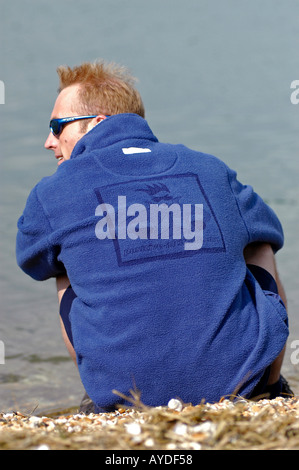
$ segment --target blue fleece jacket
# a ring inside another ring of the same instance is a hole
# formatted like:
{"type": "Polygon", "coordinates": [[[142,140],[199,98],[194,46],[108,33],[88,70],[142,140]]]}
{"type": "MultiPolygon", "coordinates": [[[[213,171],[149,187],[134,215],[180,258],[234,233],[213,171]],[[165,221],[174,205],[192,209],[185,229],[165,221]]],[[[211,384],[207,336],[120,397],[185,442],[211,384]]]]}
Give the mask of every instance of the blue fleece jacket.
{"type": "Polygon", "coordinates": [[[149,406],[164,405],[173,397],[179,397],[185,402],[216,401],[237,391],[244,396],[251,392],[266,368],[280,353],[287,338],[286,311],[279,297],[262,290],[246,267],[243,256],[244,246],[256,241],[270,242],[276,252],[283,244],[282,228],[275,214],[250,187],[237,182],[236,173],[217,158],[177,145],[159,143],[144,119],[132,113],[108,117],[78,142],[69,160],[60,165],[54,174],[41,180],[30,194],[23,215],[19,218],[16,253],[19,266],[35,280],[44,280],[66,272],[77,297],[73,303],[70,315],[73,339],[82,382],[92,400],[103,409],[121,401],[113,390],[129,395],[134,386],[141,392],[141,400],[149,406]]]}

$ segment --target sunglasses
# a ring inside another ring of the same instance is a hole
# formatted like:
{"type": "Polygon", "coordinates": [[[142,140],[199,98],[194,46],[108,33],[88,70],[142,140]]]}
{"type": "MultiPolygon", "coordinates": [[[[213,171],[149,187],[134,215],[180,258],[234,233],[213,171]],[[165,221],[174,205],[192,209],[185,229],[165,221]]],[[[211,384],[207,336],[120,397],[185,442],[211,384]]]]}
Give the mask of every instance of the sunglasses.
{"type": "Polygon", "coordinates": [[[57,119],[52,119],[50,122],[50,126],[49,126],[52,133],[55,137],[59,136],[62,131],[63,127],[65,124],[79,120],[88,119],[96,117],[96,115],[93,115],[89,116],[83,116],[69,117],[57,119]]]}

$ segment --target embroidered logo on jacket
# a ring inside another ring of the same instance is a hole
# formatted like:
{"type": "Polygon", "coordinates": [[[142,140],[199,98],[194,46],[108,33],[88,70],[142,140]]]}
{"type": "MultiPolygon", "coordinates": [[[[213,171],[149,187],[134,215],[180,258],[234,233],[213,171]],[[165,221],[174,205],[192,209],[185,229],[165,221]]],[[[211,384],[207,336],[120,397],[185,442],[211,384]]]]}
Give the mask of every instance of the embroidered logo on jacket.
{"type": "Polygon", "coordinates": [[[215,217],[196,175],[189,174],[130,181],[94,189],[100,204],[96,207],[95,214],[99,219],[95,227],[95,235],[101,241],[112,240],[116,251],[119,265],[150,261],[164,257],[184,256],[197,253],[201,250],[224,251],[223,239],[215,217]],[[204,235],[208,235],[206,244],[204,242],[204,235]],[[211,234],[206,234],[208,226],[211,234]]]}

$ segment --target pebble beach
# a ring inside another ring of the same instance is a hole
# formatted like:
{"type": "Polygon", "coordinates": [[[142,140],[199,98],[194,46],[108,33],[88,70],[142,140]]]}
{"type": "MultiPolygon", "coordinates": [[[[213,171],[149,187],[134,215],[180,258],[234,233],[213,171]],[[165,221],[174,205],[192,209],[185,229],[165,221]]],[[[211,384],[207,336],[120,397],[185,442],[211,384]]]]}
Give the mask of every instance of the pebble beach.
{"type": "Polygon", "coordinates": [[[250,401],[242,399],[231,400],[225,399],[216,404],[202,403],[196,406],[186,405],[175,399],[171,400],[166,407],[147,408],[141,404],[128,409],[119,409],[113,413],[87,414],[72,412],[54,416],[40,416],[18,412],[0,413],[0,450],[125,450],[138,451],[145,450],[180,451],[215,450],[299,450],[299,397],[283,398],[279,397],[273,400],[261,399],[257,401],[250,401]]]}

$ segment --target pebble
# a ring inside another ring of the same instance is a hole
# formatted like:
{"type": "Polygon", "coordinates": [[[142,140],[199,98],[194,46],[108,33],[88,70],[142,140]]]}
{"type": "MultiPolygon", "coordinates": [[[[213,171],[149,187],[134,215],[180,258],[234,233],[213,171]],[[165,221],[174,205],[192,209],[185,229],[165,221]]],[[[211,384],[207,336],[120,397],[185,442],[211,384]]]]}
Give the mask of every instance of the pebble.
{"type": "Polygon", "coordinates": [[[168,408],[177,411],[181,412],[183,408],[183,404],[180,400],[176,399],[171,399],[168,403],[168,408]]]}
{"type": "Polygon", "coordinates": [[[177,423],[176,423],[173,429],[173,432],[177,434],[182,436],[187,434],[188,428],[188,426],[186,424],[179,422],[177,423]]]}
{"type": "Polygon", "coordinates": [[[138,423],[134,422],[130,423],[125,425],[126,431],[130,434],[134,436],[136,436],[140,435],[142,431],[141,427],[138,423]]]}
{"type": "Polygon", "coordinates": [[[217,428],[216,424],[210,421],[206,421],[194,427],[193,430],[194,433],[202,433],[207,435],[211,435],[215,432],[217,428]]]}
{"type": "Polygon", "coordinates": [[[39,446],[35,449],[33,450],[39,450],[43,451],[48,450],[46,451],[51,450],[49,446],[45,444],[43,444],[39,446]]]}

